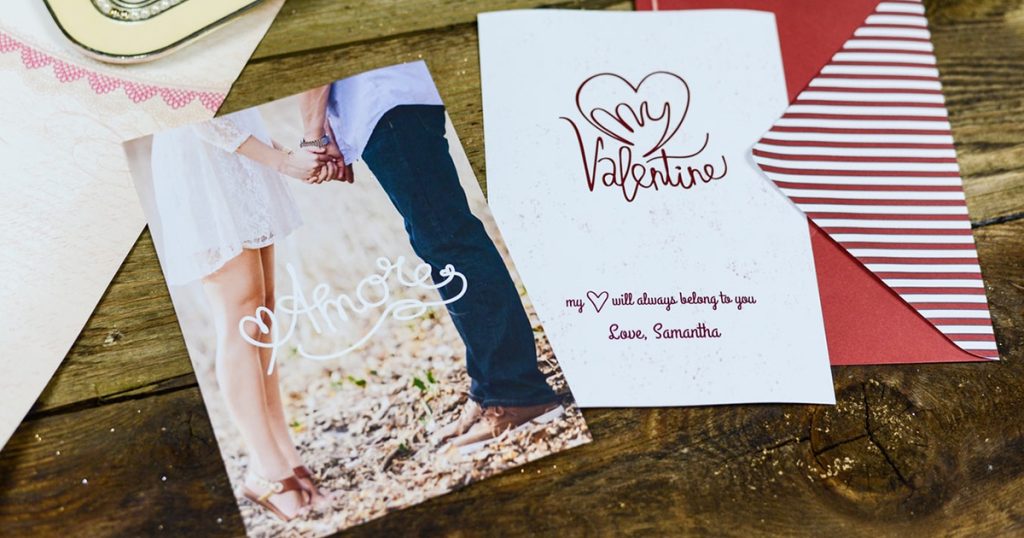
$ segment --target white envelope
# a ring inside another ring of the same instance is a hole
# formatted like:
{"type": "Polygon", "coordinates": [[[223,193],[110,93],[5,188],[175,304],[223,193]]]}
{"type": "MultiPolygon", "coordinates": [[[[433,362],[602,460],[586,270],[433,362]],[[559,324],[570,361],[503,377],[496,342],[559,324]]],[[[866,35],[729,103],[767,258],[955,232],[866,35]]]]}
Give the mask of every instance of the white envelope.
{"type": "Polygon", "coordinates": [[[119,266],[146,223],[133,189],[121,142],[173,126],[212,117],[284,1],[268,0],[194,45],[151,63],[129,66],[112,66],[83,57],[61,34],[40,0],[5,1],[0,29],[0,86],[5,92],[0,104],[0,213],[5,218],[0,237],[5,253],[0,259],[0,348],[6,351],[0,358],[0,387],[5,405],[0,410],[0,447],[8,439],[64,358],[119,266]]]}
{"type": "Polygon", "coordinates": [[[763,176],[749,157],[751,146],[788,105],[776,24],[771,13],[733,10],[648,13],[620,13],[542,10],[482,14],[479,19],[488,191],[493,212],[579,404],[584,407],[696,405],[756,402],[835,403],[807,221],[763,176]],[[660,188],[638,188],[656,173],[660,188]],[[646,180],[622,179],[635,174],[646,180]]]}

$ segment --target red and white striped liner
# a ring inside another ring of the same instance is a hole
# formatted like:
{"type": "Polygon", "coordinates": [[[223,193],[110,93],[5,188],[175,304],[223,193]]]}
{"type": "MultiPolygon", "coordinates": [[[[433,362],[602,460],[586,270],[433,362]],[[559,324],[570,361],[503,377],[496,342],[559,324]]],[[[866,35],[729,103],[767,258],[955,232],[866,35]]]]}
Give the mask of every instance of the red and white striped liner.
{"type": "Polygon", "coordinates": [[[923,4],[917,0],[884,0],[753,149],[754,160],[765,173],[807,216],[962,349],[985,358],[999,358],[948,119],[923,4]]]}

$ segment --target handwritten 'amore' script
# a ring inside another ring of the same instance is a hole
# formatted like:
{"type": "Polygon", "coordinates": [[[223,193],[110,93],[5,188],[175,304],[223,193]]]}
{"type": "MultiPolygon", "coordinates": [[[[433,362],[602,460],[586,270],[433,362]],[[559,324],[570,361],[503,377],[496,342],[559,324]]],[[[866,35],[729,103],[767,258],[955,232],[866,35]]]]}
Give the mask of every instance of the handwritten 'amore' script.
{"type": "Polygon", "coordinates": [[[634,201],[640,190],[667,187],[687,189],[721,179],[727,174],[728,166],[724,156],[708,161],[695,162],[708,146],[710,134],[705,133],[702,146],[695,150],[671,155],[665,146],[680,132],[690,108],[690,89],[685,80],[677,75],[666,71],[657,71],[649,74],[635,85],[622,76],[612,73],[600,73],[583,80],[576,93],[576,107],[586,121],[601,133],[591,140],[586,139],[579,125],[568,117],[561,117],[572,126],[579,146],[588,188],[592,193],[598,185],[619,189],[627,202],[634,201]]]}
{"type": "Polygon", "coordinates": [[[286,266],[291,282],[292,294],[279,297],[275,311],[260,305],[253,316],[245,316],[239,321],[238,328],[244,340],[256,347],[272,349],[267,374],[272,373],[276,363],[278,349],[287,344],[295,335],[300,320],[309,323],[316,335],[326,332],[337,333],[340,326],[350,321],[350,313],[366,317],[371,310],[379,309],[377,320],[366,334],[346,348],[325,354],[309,353],[301,343],[296,345],[297,354],[307,359],[324,360],[342,357],[365,344],[382,326],[389,317],[399,320],[409,320],[425,315],[431,307],[448,305],[462,298],[467,291],[467,278],[450,264],[439,271],[440,281],[434,282],[431,275],[431,266],[421,262],[409,275],[404,272],[405,258],[400,256],[394,262],[384,257],[375,260],[379,272],[363,278],[355,287],[354,298],[343,293],[333,294],[329,284],[320,283],[311,290],[311,298],[307,299],[295,270],[291,263],[286,266]],[[440,300],[394,299],[391,284],[392,279],[404,288],[433,291],[440,289],[458,280],[458,292],[440,300]],[[290,321],[282,335],[278,314],[290,315],[290,321]],[[255,339],[247,329],[250,324],[255,325],[259,334],[255,339]]]}

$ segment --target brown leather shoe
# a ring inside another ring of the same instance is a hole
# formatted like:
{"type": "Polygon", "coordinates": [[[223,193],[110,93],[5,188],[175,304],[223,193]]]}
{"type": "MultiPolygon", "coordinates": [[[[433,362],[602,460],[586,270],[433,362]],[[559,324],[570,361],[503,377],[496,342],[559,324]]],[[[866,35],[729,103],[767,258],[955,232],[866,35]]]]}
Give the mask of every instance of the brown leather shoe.
{"type": "Polygon", "coordinates": [[[534,406],[497,406],[484,408],[481,417],[464,433],[454,438],[451,442],[452,446],[458,447],[460,453],[464,455],[478,450],[507,432],[514,432],[534,425],[547,424],[564,415],[564,409],[558,401],[534,406]]]}
{"type": "Polygon", "coordinates": [[[313,506],[320,509],[330,506],[333,495],[322,492],[316,482],[316,478],[308,467],[303,465],[293,468],[293,475],[299,482],[305,492],[310,496],[313,506]]]}
{"type": "Polygon", "coordinates": [[[480,405],[471,399],[467,399],[466,403],[463,407],[458,418],[452,422],[438,429],[436,433],[436,439],[439,444],[450,439],[464,434],[472,427],[483,414],[483,410],[480,405]]]}

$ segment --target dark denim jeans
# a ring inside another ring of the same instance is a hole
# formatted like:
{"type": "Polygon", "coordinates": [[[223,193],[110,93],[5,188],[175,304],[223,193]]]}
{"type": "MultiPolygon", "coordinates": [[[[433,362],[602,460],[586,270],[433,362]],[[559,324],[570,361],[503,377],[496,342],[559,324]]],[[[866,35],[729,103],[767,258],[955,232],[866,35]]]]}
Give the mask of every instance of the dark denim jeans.
{"type": "MultiPolygon", "coordinates": [[[[432,267],[435,281],[439,281],[438,271],[449,263],[467,278],[466,295],[447,306],[451,317],[467,348],[467,370],[472,381],[470,397],[485,407],[534,405],[554,401],[556,396],[537,367],[537,354],[531,326],[516,288],[503,261],[481,222],[471,213],[445,139],[445,110],[443,106],[403,105],[389,110],[376,125],[362,156],[402,216],[414,252],[432,267]]],[[[443,298],[448,298],[462,289],[457,281],[439,290],[443,298]]]]}

